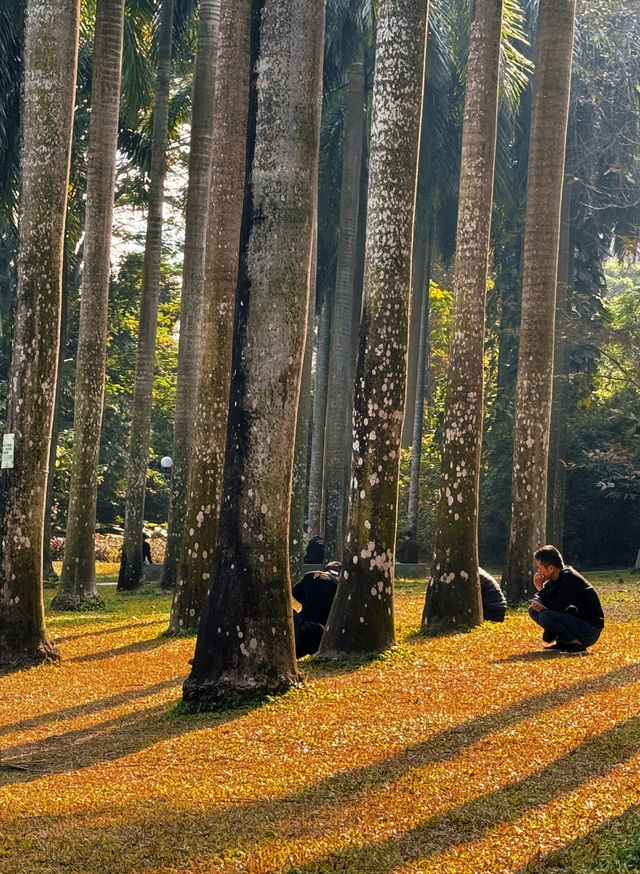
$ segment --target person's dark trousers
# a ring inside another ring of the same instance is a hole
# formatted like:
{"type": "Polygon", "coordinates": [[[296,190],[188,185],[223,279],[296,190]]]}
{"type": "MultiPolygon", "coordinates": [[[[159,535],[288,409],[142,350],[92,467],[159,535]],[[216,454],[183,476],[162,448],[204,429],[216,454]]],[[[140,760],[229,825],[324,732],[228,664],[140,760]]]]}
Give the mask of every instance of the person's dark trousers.
{"type": "Polygon", "coordinates": [[[305,655],[316,653],[319,647],[325,627],[319,623],[301,620],[299,612],[293,611],[295,642],[296,658],[300,658],[305,655]]]}
{"type": "Polygon", "coordinates": [[[505,617],[505,608],[496,608],[492,609],[490,608],[483,611],[483,617],[484,621],[499,622],[503,622],[505,617]]]}
{"type": "Polygon", "coordinates": [[[597,628],[589,623],[569,613],[545,609],[539,612],[530,607],[528,613],[535,622],[551,635],[555,636],[559,644],[566,644],[577,638],[586,648],[597,641],[601,633],[601,629],[597,628]]]}

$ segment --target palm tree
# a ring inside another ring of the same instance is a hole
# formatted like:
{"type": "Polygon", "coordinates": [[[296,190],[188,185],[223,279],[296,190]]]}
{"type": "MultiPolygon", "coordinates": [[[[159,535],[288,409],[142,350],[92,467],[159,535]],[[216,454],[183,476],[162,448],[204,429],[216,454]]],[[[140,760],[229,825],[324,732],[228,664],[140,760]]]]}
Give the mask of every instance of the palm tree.
{"type": "Polygon", "coordinates": [[[210,193],[216,60],[218,47],[220,0],[201,0],[193,89],[188,192],[187,196],[180,324],[180,338],[174,426],[173,460],[167,543],[161,585],[165,588],[174,588],[185,519],[188,473],[191,454],[200,366],[200,340],[202,325],[202,294],[204,282],[207,226],[210,193]]]}
{"type": "Polygon", "coordinates": [[[142,569],[142,536],[149,447],[159,291],[159,277],[161,250],[164,189],[168,132],[168,117],[174,0],[161,0],[157,75],[153,127],[148,210],[142,297],[138,341],[138,351],[129,455],[128,484],[125,509],[125,530],[118,584],[118,590],[132,590],[140,584],[142,569]]]}
{"type": "Polygon", "coordinates": [[[124,13],[124,0],[98,0],[96,9],[92,87],[92,109],[90,118],[84,251],[84,269],[81,296],[74,411],[74,441],[66,542],[60,589],[52,604],[55,609],[80,609],[103,606],[96,587],[94,541],[98,479],[98,465],[105,376],[111,237],[120,92],[124,13]]]}
{"type": "Polygon", "coordinates": [[[511,524],[503,579],[509,601],[516,604],[526,595],[531,579],[532,552],[545,541],[548,452],[559,235],[571,71],[575,0],[541,0],[538,18],[526,209],[521,328],[514,433],[511,524]]]}
{"type": "Polygon", "coordinates": [[[294,0],[284,5],[276,0],[254,0],[252,9],[251,69],[257,72],[252,78],[248,133],[247,180],[240,251],[229,417],[220,520],[211,587],[199,632],[191,675],[184,684],[183,699],[207,703],[233,692],[253,694],[283,690],[298,682],[294,648],[288,546],[288,525],[297,405],[305,339],[318,160],[324,1],[294,0]]]}
{"type": "Polygon", "coordinates": [[[55,396],[59,334],[64,227],[69,171],[79,26],[80,0],[29,0],[26,11],[24,99],[21,162],[22,169],[19,236],[17,303],[5,435],[12,435],[15,448],[13,467],[2,471],[0,595],[0,663],[32,662],[59,657],[46,632],[41,577],[44,516],[49,449],[55,396]]]}
{"type": "Polygon", "coordinates": [[[487,0],[482,4],[475,4],[471,21],[463,134],[454,288],[454,303],[447,391],[444,414],[440,498],[433,563],[423,618],[423,628],[476,625],[482,622],[478,568],[477,521],[481,442],[482,438],[485,306],[495,158],[500,48],[503,0],[487,0]]]}
{"type": "Polygon", "coordinates": [[[220,25],[214,113],[209,219],[207,237],[200,366],[201,374],[196,404],[194,437],[183,534],[170,620],[170,629],[174,634],[197,630],[208,587],[217,537],[228,413],[233,328],[240,235],[245,178],[249,97],[251,0],[221,0],[220,25]]]}
{"type": "Polygon", "coordinates": [[[340,202],[339,239],[330,344],[327,396],[328,400],[328,417],[325,429],[324,463],[325,467],[324,499],[325,517],[325,558],[336,559],[343,545],[347,494],[350,433],[351,395],[353,390],[351,342],[354,288],[355,252],[357,234],[364,120],[364,66],[360,61],[351,66],[346,115],[340,202]]]}
{"type": "Polygon", "coordinates": [[[394,643],[393,608],[393,562],[397,508],[399,459],[405,387],[411,251],[426,39],[427,4],[419,0],[384,0],[380,3],[376,49],[363,308],[353,414],[354,435],[347,533],[343,556],[343,574],[318,654],[330,658],[348,653],[384,650],[394,643]]]}

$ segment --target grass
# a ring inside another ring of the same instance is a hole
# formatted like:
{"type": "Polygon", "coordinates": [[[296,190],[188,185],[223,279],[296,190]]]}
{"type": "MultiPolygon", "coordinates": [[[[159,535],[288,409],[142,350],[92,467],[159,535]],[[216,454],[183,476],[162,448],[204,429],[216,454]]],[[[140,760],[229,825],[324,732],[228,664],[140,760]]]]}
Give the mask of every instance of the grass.
{"type": "Polygon", "coordinates": [[[180,715],[177,706],[195,640],[166,638],[170,596],[117,594],[113,586],[100,587],[107,606],[102,614],[51,614],[48,625],[64,657],[61,666],[45,666],[0,677],[0,873],[150,874],[227,872],[305,874],[345,871],[356,874],[569,872],[587,874],[640,871],[640,580],[623,571],[589,575],[601,593],[608,621],[602,638],[587,657],[541,655],[538,630],[523,612],[511,612],[502,626],[488,623],[468,633],[427,640],[417,635],[425,584],[400,580],[397,595],[398,650],[376,660],[331,666],[303,659],[304,687],[277,698],[212,714],[180,715]]]}

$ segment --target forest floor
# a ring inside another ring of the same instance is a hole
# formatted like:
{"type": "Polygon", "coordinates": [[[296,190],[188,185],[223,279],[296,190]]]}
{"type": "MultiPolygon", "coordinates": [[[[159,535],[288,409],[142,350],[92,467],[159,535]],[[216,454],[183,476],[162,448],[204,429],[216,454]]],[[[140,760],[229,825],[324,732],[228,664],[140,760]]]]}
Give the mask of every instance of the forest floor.
{"type": "Polygon", "coordinates": [[[301,661],[305,685],[281,697],[215,713],[182,716],[176,707],[195,641],[165,637],[170,599],[165,594],[121,595],[105,584],[106,612],[88,614],[50,614],[47,622],[63,656],[63,663],[0,676],[0,873],[147,874],[236,872],[286,874],[437,872],[476,874],[567,872],[574,874],[640,871],[640,578],[619,571],[588,574],[602,595],[608,622],[602,637],[587,656],[563,656],[542,652],[539,632],[523,611],[509,613],[503,625],[487,623],[469,633],[426,639],[418,634],[424,583],[400,581],[397,587],[398,650],[377,659],[336,665],[301,661]]]}

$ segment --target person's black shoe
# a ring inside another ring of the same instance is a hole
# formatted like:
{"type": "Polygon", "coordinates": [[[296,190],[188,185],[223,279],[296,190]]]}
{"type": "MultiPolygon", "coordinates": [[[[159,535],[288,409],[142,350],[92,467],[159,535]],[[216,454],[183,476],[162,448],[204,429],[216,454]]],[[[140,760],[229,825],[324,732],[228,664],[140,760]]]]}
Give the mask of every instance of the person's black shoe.
{"type": "Polygon", "coordinates": [[[550,651],[571,654],[587,653],[587,647],[580,643],[560,643],[558,642],[547,648],[550,651]]]}
{"type": "Polygon", "coordinates": [[[548,629],[544,629],[542,636],[542,641],[546,643],[552,643],[556,638],[556,634],[548,629]]]}

